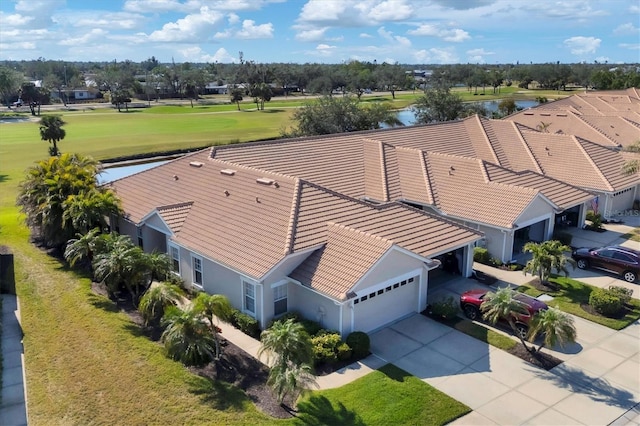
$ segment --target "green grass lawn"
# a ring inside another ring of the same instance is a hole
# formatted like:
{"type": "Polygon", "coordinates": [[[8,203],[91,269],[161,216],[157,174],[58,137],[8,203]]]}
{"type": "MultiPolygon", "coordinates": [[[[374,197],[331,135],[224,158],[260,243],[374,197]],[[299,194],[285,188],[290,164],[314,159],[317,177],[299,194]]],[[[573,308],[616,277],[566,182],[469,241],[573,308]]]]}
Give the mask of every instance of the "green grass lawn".
{"type": "MultiPolygon", "coordinates": [[[[624,317],[616,319],[592,314],[584,310],[581,306],[583,304],[588,304],[590,294],[595,287],[567,277],[553,277],[548,280],[559,288],[555,291],[545,292],[555,299],[547,303],[551,306],[558,307],[563,311],[575,315],[616,330],[620,330],[626,327],[640,318],[640,300],[636,299],[632,299],[629,303],[630,308],[624,317]]],[[[523,285],[517,289],[536,298],[543,293],[530,285],[523,285]]]]}
{"type": "Polygon", "coordinates": [[[309,425],[443,425],[471,411],[467,406],[451,398],[419,379],[391,364],[387,365],[351,383],[340,388],[314,392],[298,404],[299,417],[295,423],[309,425]]]}

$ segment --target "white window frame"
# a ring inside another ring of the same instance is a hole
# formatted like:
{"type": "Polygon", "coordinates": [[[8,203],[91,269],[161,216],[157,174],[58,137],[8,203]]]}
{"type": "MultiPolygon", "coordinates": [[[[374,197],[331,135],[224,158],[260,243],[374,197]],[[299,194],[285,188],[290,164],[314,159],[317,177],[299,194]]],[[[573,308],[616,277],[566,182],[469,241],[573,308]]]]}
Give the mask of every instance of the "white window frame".
{"type": "Polygon", "coordinates": [[[204,280],[203,265],[203,260],[201,256],[191,255],[192,279],[192,284],[202,289],[204,280]],[[201,273],[200,274],[200,283],[197,282],[197,272],[201,273]],[[199,268],[197,268],[197,263],[199,263],[199,268]]]}
{"type": "Polygon", "coordinates": [[[243,280],[242,281],[243,285],[242,286],[242,294],[243,308],[244,312],[249,314],[254,317],[256,316],[256,305],[257,301],[256,294],[256,284],[243,280]],[[249,309],[248,303],[247,302],[247,298],[252,299],[253,303],[253,311],[249,309]],[[249,288],[252,294],[248,294],[249,288]]]}
{"type": "Polygon", "coordinates": [[[168,253],[172,263],[172,272],[178,275],[182,274],[181,273],[181,265],[180,260],[181,262],[180,253],[180,248],[177,246],[172,244],[168,244],[169,253],[168,253]],[[177,254],[177,257],[174,257],[174,249],[177,254]],[[177,270],[176,268],[174,263],[177,263],[177,270]]]}
{"type": "Polygon", "coordinates": [[[274,316],[279,316],[285,314],[288,310],[288,287],[287,283],[283,283],[272,287],[273,296],[274,310],[274,316]],[[285,301],[285,310],[282,312],[276,312],[276,303],[283,300],[285,301]],[[279,291],[283,291],[283,294],[278,295],[279,291]]]}

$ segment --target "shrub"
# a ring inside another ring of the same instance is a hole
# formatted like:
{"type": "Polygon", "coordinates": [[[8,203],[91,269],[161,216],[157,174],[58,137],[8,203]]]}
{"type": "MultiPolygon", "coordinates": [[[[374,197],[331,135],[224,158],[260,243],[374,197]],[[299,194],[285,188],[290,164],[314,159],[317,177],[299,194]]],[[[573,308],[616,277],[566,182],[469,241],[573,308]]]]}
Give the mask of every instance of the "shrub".
{"type": "Polygon", "coordinates": [[[484,264],[488,264],[491,258],[489,253],[487,249],[485,248],[479,247],[475,247],[474,249],[474,253],[473,257],[474,261],[480,263],[484,264]]]}
{"type": "Polygon", "coordinates": [[[288,320],[293,318],[294,322],[299,322],[301,317],[299,313],[295,311],[289,311],[284,314],[276,319],[271,320],[267,325],[267,329],[271,328],[275,322],[284,322],[288,320]]]}
{"type": "Polygon", "coordinates": [[[555,231],[553,235],[553,239],[559,241],[564,245],[570,246],[572,241],[572,234],[568,232],[564,231],[555,231]]]}
{"type": "Polygon", "coordinates": [[[324,332],[314,336],[311,340],[313,346],[314,360],[316,364],[322,363],[326,363],[330,364],[335,363],[338,359],[338,347],[342,344],[341,337],[338,333],[332,332],[324,332]]]}
{"type": "Polygon", "coordinates": [[[370,341],[369,337],[365,332],[356,331],[349,334],[346,340],[347,345],[352,349],[353,357],[359,359],[363,358],[369,355],[370,347],[370,341]]]}
{"type": "Polygon", "coordinates": [[[588,210],[586,214],[586,220],[587,220],[591,222],[591,224],[590,228],[593,229],[598,230],[602,228],[602,216],[600,213],[596,213],[592,210],[588,210]]]}
{"type": "Polygon", "coordinates": [[[352,355],[352,350],[350,346],[346,343],[342,343],[338,346],[337,351],[337,356],[340,361],[345,361],[350,359],[352,355]]]}
{"type": "Polygon", "coordinates": [[[596,311],[605,316],[612,317],[620,312],[624,305],[623,298],[619,292],[615,290],[596,288],[591,293],[589,299],[589,303],[596,311]]]}
{"type": "Polygon", "coordinates": [[[633,291],[634,290],[623,287],[619,286],[612,286],[614,285],[610,286],[608,290],[619,297],[623,305],[628,303],[632,297],[633,291]]]}
{"type": "Polygon", "coordinates": [[[448,320],[452,319],[456,317],[458,312],[458,308],[452,296],[449,296],[447,299],[441,300],[437,302],[432,305],[431,313],[435,316],[448,320]]]}
{"type": "Polygon", "coordinates": [[[316,335],[322,330],[322,326],[318,322],[306,319],[301,319],[300,322],[304,328],[307,333],[311,336],[315,336],[316,335]]]}
{"type": "Polygon", "coordinates": [[[503,262],[499,259],[498,258],[494,258],[492,257],[489,261],[489,265],[496,267],[500,267],[503,266],[503,262]]]}
{"type": "Polygon", "coordinates": [[[231,324],[240,330],[244,333],[254,338],[258,338],[260,334],[259,322],[255,319],[248,315],[236,309],[232,311],[231,318],[231,324]]]}

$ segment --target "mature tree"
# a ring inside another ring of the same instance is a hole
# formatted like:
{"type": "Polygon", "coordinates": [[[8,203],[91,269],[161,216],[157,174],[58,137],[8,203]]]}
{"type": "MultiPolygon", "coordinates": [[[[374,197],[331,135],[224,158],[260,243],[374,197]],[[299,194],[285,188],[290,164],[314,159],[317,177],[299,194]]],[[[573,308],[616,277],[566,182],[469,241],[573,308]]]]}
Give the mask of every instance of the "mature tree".
{"type": "Polygon", "coordinates": [[[119,235],[114,238],[107,251],[96,253],[92,263],[96,279],[104,284],[110,297],[113,298],[123,285],[129,292],[133,303],[137,304],[140,288],[146,284],[145,277],[149,273],[145,266],[145,258],[144,253],[141,248],[135,245],[127,235],[119,235]]]}
{"type": "Polygon", "coordinates": [[[327,97],[322,97],[296,110],[293,115],[293,120],[297,126],[286,136],[306,136],[339,133],[375,129],[381,128],[381,123],[391,125],[402,125],[389,105],[381,103],[372,103],[365,105],[361,105],[356,98],[350,97],[335,98],[327,97]]]}
{"type": "Polygon", "coordinates": [[[167,253],[160,252],[154,249],[151,253],[145,253],[145,266],[148,271],[149,281],[169,281],[173,276],[173,261],[167,253]]]}
{"type": "MultiPolygon", "coordinates": [[[[60,156],[41,161],[27,170],[27,176],[20,184],[17,204],[26,215],[26,221],[30,228],[43,239],[44,243],[51,247],[61,246],[81,231],[75,229],[72,221],[64,220],[65,203],[69,197],[90,192],[96,187],[96,176],[98,169],[97,163],[92,158],[68,154],[63,154],[60,156]]],[[[113,210],[110,205],[105,214],[113,210]]]]}
{"type": "Polygon", "coordinates": [[[143,295],[138,306],[138,310],[142,315],[146,325],[153,324],[157,324],[164,315],[165,311],[172,306],[177,306],[183,296],[183,290],[177,285],[166,282],[161,282],[151,286],[143,295]]]}
{"type": "Polygon", "coordinates": [[[528,314],[528,310],[521,302],[516,299],[516,291],[509,287],[499,288],[496,292],[487,292],[480,307],[483,314],[484,319],[493,324],[503,319],[507,321],[514,334],[518,337],[525,348],[530,351],[532,350],[526,345],[525,338],[527,336],[528,330],[517,323],[514,314],[528,314]]]}
{"type": "Polygon", "coordinates": [[[274,391],[278,401],[281,405],[287,396],[290,396],[294,406],[298,397],[303,390],[308,389],[313,386],[317,386],[312,367],[308,364],[302,364],[298,365],[290,363],[285,364],[275,364],[270,371],[268,378],[267,383],[274,391]]]}
{"type": "Polygon", "coordinates": [[[240,103],[243,99],[243,92],[244,92],[241,88],[235,87],[234,87],[230,89],[230,98],[231,102],[236,102],[238,111],[240,111],[240,103]]]}
{"type": "Polygon", "coordinates": [[[553,347],[558,343],[562,348],[568,343],[574,343],[576,339],[577,334],[573,319],[572,317],[556,308],[551,308],[541,311],[535,314],[530,323],[529,336],[529,341],[533,342],[539,335],[543,340],[535,352],[539,353],[544,346],[553,347]]]}
{"type": "Polygon", "coordinates": [[[57,143],[65,138],[66,132],[62,127],[65,123],[60,115],[46,115],[41,118],[39,127],[41,140],[46,141],[53,145],[49,149],[50,156],[58,156],[60,153],[58,149],[57,143]]]}
{"type": "Polygon", "coordinates": [[[128,89],[118,88],[111,90],[111,103],[117,107],[119,112],[121,112],[121,106],[124,104],[126,112],[128,112],[128,105],[131,101],[131,95],[128,89]]]}
{"type": "Polygon", "coordinates": [[[532,254],[532,259],[528,261],[523,270],[524,273],[530,273],[538,276],[543,283],[547,282],[552,271],[562,272],[566,276],[570,275],[566,264],[571,264],[575,269],[575,261],[564,254],[571,251],[571,247],[567,246],[556,240],[551,240],[540,243],[529,242],[524,245],[523,252],[532,254]]]}
{"type": "Polygon", "coordinates": [[[23,76],[18,72],[10,68],[4,66],[0,66],[0,101],[9,107],[12,102],[12,97],[17,96],[21,84],[23,80],[23,76]]]}
{"type": "Polygon", "coordinates": [[[482,102],[472,102],[465,105],[464,104],[464,108],[460,114],[459,118],[469,117],[477,114],[478,115],[484,117],[491,117],[491,113],[489,111],[482,102]]]}
{"type": "Polygon", "coordinates": [[[33,116],[40,116],[40,108],[43,103],[49,103],[49,94],[45,89],[41,87],[37,87],[34,83],[30,82],[22,83],[21,90],[21,96],[24,103],[28,105],[33,116]]]}
{"type": "Polygon", "coordinates": [[[452,93],[448,87],[439,87],[437,88],[427,89],[424,96],[418,98],[412,108],[416,117],[416,122],[425,124],[430,123],[448,121],[458,119],[464,111],[464,105],[460,96],[456,93],[452,93]]]}
{"type": "Polygon", "coordinates": [[[162,321],[163,325],[166,327],[162,335],[161,339],[170,358],[177,360],[188,366],[203,366],[216,358],[216,344],[214,336],[210,333],[210,329],[203,316],[190,307],[184,310],[174,307],[168,307],[162,321]]]}
{"type": "Polygon", "coordinates": [[[254,101],[256,104],[258,110],[264,110],[264,103],[270,101],[272,97],[272,91],[270,87],[267,83],[257,83],[252,85],[250,91],[250,96],[254,97],[254,101]]]}
{"type": "Polygon", "coordinates": [[[397,64],[391,64],[383,63],[375,68],[374,75],[377,81],[377,84],[380,89],[390,91],[394,100],[395,98],[395,91],[407,86],[407,75],[403,67],[397,64]]]}
{"type": "Polygon", "coordinates": [[[502,100],[501,100],[498,105],[498,109],[503,116],[509,115],[513,113],[517,110],[517,106],[515,102],[512,98],[507,98],[502,100]]]}
{"type": "Polygon", "coordinates": [[[79,233],[84,234],[96,227],[100,229],[105,229],[108,225],[107,218],[121,214],[120,201],[113,191],[107,190],[95,187],[79,193],[70,195],[63,203],[63,225],[71,227],[79,233]]]}

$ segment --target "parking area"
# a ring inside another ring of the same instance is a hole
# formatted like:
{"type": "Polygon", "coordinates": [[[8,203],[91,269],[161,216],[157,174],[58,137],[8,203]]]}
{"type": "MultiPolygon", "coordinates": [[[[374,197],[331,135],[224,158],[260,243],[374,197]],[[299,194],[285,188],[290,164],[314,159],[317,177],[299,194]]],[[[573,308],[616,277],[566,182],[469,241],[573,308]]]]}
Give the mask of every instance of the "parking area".
{"type": "Polygon", "coordinates": [[[553,350],[554,355],[566,361],[550,371],[542,370],[520,359],[416,313],[371,335],[371,351],[385,362],[391,362],[472,408],[473,412],[453,423],[462,425],[501,424],[562,425],[617,425],[640,424],[640,357],[638,341],[640,326],[638,322],[619,333],[576,317],[579,342],[563,351],[553,350]]]}

